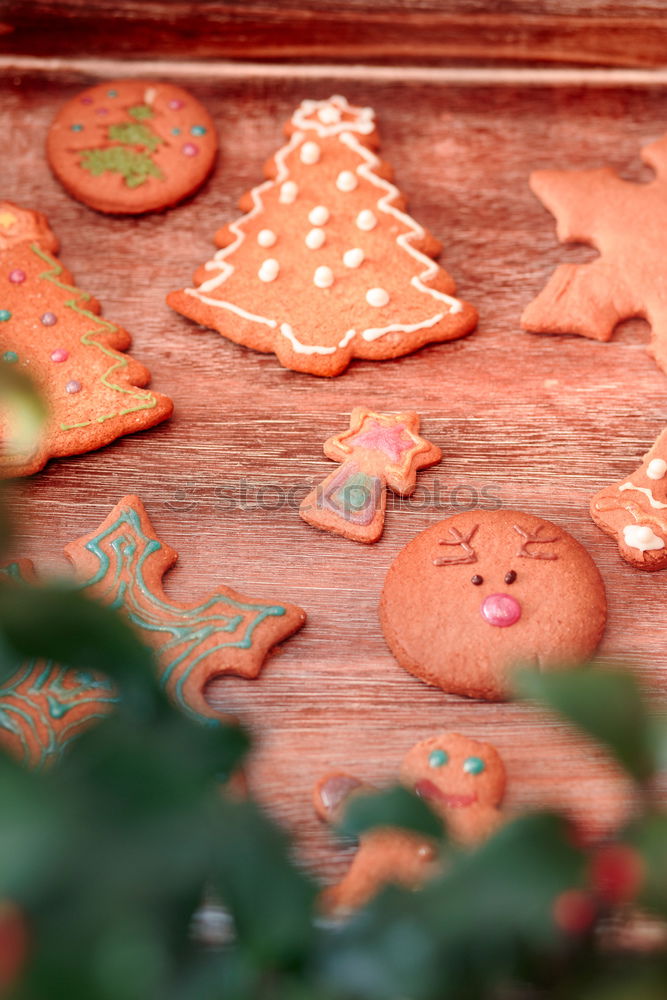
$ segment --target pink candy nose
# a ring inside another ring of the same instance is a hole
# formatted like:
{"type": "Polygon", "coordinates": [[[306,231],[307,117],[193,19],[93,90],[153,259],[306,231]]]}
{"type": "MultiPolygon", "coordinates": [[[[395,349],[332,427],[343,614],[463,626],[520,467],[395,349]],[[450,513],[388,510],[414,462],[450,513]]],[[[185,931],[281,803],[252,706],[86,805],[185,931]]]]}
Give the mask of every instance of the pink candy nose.
{"type": "Polygon", "coordinates": [[[498,593],[487,596],[481,604],[480,611],[483,618],[491,625],[501,627],[511,626],[518,621],[521,615],[521,606],[515,598],[508,594],[498,593]]]}

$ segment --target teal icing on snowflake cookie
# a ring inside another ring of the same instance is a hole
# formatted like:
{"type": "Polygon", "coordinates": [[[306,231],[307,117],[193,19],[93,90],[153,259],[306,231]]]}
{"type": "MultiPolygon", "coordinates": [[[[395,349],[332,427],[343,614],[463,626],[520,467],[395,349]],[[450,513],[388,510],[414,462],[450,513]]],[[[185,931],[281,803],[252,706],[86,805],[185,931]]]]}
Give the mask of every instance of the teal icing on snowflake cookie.
{"type": "MultiPolygon", "coordinates": [[[[231,674],[250,679],[258,677],[270,648],[302,627],[306,613],[294,605],[248,599],[227,587],[220,587],[200,603],[185,605],[170,600],[162,589],[162,577],[176,560],[177,554],[157,537],[138,497],[130,496],[121,500],[95,532],[68,545],[65,551],[74,568],[80,589],[125,614],[143,640],[155,650],[161,682],[179,707],[202,721],[218,717],[204,697],[205,686],[214,677],[231,674]]],[[[117,696],[107,681],[91,673],[67,671],[57,665],[30,662],[24,665],[0,690],[0,737],[28,762],[38,765],[57,754],[83,727],[110,710],[117,696]]],[[[7,568],[4,574],[27,580],[35,578],[28,561],[7,568]]]]}

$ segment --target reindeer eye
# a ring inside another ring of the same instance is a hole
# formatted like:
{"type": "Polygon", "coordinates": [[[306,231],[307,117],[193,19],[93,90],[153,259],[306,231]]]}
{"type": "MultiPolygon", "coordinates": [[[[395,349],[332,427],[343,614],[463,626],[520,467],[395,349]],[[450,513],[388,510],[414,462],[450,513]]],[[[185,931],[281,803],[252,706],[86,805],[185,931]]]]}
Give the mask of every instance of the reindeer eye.
{"type": "Polygon", "coordinates": [[[483,577],[477,574],[474,574],[471,579],[471,583],[476,586],[482,585],[483,581],[483,577]]]}
{"type": "Polygon", "coordinates": [[[511,584],[516,581],[517,575],[516,571],[512,570],[505,575],[504,580],[505,584],[511,584]]]}

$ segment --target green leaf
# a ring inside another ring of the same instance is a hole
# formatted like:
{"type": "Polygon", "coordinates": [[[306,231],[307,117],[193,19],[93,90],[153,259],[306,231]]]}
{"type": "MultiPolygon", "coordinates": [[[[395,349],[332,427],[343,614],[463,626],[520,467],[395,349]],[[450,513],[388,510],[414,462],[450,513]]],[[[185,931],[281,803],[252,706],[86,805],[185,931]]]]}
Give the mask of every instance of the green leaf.
{"type": "Polygon", "coordinates": [[[124,693],[120,711],[154,713],[167,701],[159,686],[152,652],[141,642],[132,628],[117,611],[100,604],[65,584],[31,586],[20,581],[0,579],[0,637],[16,655],[26,659],[41,657],[54,660],[66,667],[100,671],[118,683],[124,693]]]}
{"type": "Polygon", "coordinates": [[[563,891],[583,885],[585,865],[583,854],[571,843],[567,822],[550,814],[537,814],[512,821],[474,852],[453,854],[443,875],[428,882],[418,893],[392,888],[380,894],[323,948],[321,976],[344,995],[360,1000],[396,1000],[397,996],[420,1000],[456,1000],[499,997],[505,984],[530,981],[534,974],[544,969],[569,946],[554,919],[554,902],[563,891]]]}
{"type": "Polygon", "coordinates": [[[583,985],[577,992],[576,1000],[665,1000],[667,977],[667,968],[664,957],[630,955],[624,954],[615,959],[613,955],[599,970],[596,983],[583,985]]]}
{"type": "Polygon", "coordinates": [[[250,802],[225,801],[220,829],[221,847],[215,859],[213,883],[223,902],[232,914],[240,946],[258,965],[267,964],[289,967],[303,960],[312,942],[314,931],[313,922],[316,887],[291,860],[286,836],[257,806],[250,802]]]}
{"type": "Polygon", "coordinates": [[[358,837],[369,829],[380,827],[395,827],[438,839],[443,837],[443,824],[425,801],[401,785],[397,785],[389,789],[352,796],[346,808],[340,829],[344,835],[358,837]]]}
{"type": "Polygon", "coordinates": [[[2,806],[0,813],[0,899],[13,899],[19,902],[47,899],[54,881],[58,879],[63,854],[67,848],[69,829],[64,800],[60,798],[44,775],[27,770],[4,752],[0,752],[0,799],[2,806]]]}
{"type": "MultiPolygon", "coordinates": [[[[15,360],[0,362],[0,409],[6,414],[9,431],[8,440],[3,443],[8,453],[18,455],[31,454],[36,450],[47,414],[46,407],[32,380],[23,372],[17,369],[15,360]]],[[[13,353],[6,351],[5,357],[13,353]]]]}
{"type": "Polygon", "coordinates": [[[639,893],[639,901],[650,910],[663,916],[667,916],[667,814],[663,812],[646,814],[631,825],[624,835],[623,841],[636,848],[642,857],[645,865],[646,877],[639,893]]]}
{"type": "Polygon", "coordinates": [[[518,695],[540,702],[582,730],[605,747],[629,774],[639,781],[645,781],[655,773],[657,744],[656,731],[637,680],[629,671],[595,666],[590,669],[567,670],[546,672],[522,671],[515,677],[518,695]]]}

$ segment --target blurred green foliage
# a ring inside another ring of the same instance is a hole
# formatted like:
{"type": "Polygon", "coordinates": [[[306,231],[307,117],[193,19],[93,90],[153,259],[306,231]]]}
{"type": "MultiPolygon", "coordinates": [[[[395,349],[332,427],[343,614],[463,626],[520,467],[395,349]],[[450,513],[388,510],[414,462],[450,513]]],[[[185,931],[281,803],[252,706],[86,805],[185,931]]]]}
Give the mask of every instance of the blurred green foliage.
{"type": "Polygon", "coordinates": [[[512,820],[481,847],[467,853],[454,847],[425,803],[400,787],[353,799],[340,829],[356,837],[375,826],[394,825],[433,837],[446,861],[443,872],[418,892],[390,886],[347,920],[324,920],[318,910],[319,885],[299,866],[286,834],[228,779],[238,771],[249,748],[248,734],[232,725],[198,723],[180,713],[163,695],[151,657],[120,614],[60,585],[29,586],[0,580],[0,673],[7,674],[25,657],[42,657],[109,676],[121,695],[114,713],[76,739],[54,768],[32,772],[0,752],[0,993],[14,1000],[525,1000],[662,1000],[667,994],[666,946],[628,949],[609,935],[630,921],[635,904],[659,918],[667,917],[667,819],[653,790],[667,741],[630,672],[602,667],[552,674],[521,673],[518,690],[599,741],[637,784],[642,808],[613,845],[581,846],[564,818],[542,812],[512,820]],[[213,948],[197,931],[196,914],[211,897],[225,908],[232,927],[226,941],[213,948]]]}

